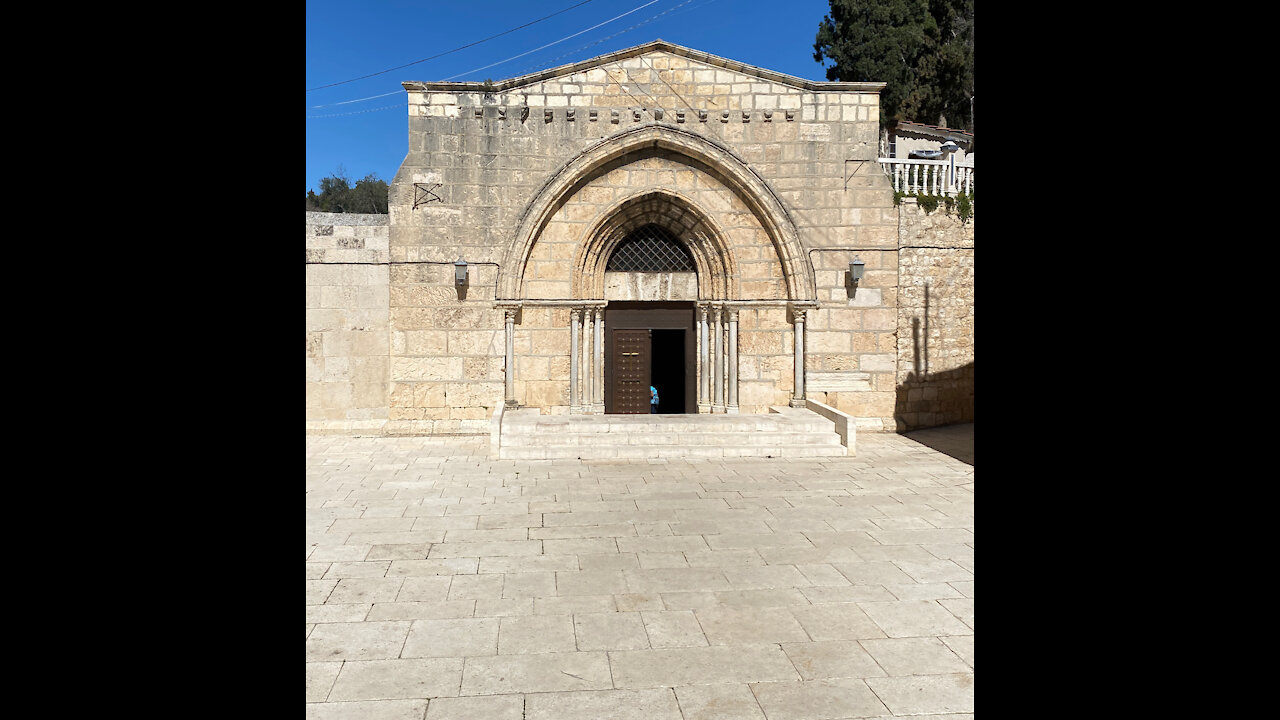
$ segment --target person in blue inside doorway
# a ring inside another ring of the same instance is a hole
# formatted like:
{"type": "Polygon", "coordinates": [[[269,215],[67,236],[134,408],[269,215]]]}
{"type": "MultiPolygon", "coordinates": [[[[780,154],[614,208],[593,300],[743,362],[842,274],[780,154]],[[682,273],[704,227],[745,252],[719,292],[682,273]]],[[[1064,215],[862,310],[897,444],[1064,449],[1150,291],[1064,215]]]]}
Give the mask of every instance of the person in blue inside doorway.
{"type": "Polygon", "coordinates": [[[658,393],[655,387],[651,385],[650,388],[650,414],[657,414],[657,409],[659,402],[659,398],[658,393]]]}

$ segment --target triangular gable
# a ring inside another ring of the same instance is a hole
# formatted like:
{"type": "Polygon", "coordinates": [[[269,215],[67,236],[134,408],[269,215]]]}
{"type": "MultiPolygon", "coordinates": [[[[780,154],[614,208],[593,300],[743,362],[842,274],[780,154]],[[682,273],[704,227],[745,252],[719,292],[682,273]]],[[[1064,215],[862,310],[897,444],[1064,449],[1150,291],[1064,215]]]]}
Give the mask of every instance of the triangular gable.
{"type": "Polygon", "coordinates": [[[712,81],[718,84],[736,85],[769,83],[774,87],[749,90],[777,93],[846,91],[879,92],[887,84],[872,82],[829,82],[811,81],[720,57],[658,39],[651,42],[582,61],[492,83],[462,82],[403,82],[403,87],[410,92],[519,92],[527,90],[541,91],[546,83],[622,84],[631,83],[660,86],[712,81]],[[707,71],[715,73],[713,77],[706,76],[707,71]]]}

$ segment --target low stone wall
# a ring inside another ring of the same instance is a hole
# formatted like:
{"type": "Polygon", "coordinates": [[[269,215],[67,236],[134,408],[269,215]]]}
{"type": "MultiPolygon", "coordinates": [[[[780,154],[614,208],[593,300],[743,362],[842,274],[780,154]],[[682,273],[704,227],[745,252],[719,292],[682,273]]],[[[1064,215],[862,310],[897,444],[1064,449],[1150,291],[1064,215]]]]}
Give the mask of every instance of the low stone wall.
{"type": "Polygon", "coordinates": [[[974,421],[974,220],[964,222],[941,206],[928,214],[908,197],[900,208],[900,246],[898,256],[898,279],[897,378],[895,420],[899,432],[929,427],[974,421]]]}
{"type": "Polygon", "coordinates": [[[388,416],[388,216],[306,212],[306,415],[308,432],[380,432],[388,416]]]}

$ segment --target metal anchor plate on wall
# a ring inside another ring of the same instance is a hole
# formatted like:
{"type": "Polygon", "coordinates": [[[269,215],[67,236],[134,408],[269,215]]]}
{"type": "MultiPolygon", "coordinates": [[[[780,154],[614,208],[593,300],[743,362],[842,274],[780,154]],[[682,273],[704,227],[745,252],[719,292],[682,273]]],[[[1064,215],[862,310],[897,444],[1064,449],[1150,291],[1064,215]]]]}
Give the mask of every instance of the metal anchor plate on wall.
{"type": "Polygon", "coordinates": [[[413,185],[415,189],[415,196],[413,205],[413,209],[425,204],[436,201],[443,202],[442,198],[433,191],[442,186],[442,183],[417,183],[416,181],[413,185]]]}

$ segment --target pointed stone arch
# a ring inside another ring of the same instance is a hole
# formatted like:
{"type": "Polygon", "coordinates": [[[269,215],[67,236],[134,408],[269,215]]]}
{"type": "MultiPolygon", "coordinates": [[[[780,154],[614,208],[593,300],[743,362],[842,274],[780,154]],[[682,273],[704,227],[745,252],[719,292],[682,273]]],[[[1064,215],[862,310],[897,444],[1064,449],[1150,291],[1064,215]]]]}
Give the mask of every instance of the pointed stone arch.
{"type": "MultiPolygon", "coordinates": [[[[725,145],[684,129],[657,123],[648,123],[599,140],[566,163],[543,186],[526,207],[499,267],[498,301],[517,301],[523,299],[525,270],[538,236],[560,207],[605,167],[623,160],[626,156],[647,151],[666,151],[681,155],[703,166],[740,198],[768,235],[782,266],[788,301],[816,301],[816,283],[794,222],[776,193],[749,165],[725,145]]],[[[625,210],[647,202],[657,202],[674,209],[696,225],[707,228],[706,237],[689,246],[699,264],[699,295],[704,294],[701,268],[709,270],[706,294],[714,299],[732,299],[738,291],[733,284],[733,262],[722,233],[710,232],[716,225],[691,202],[676,193],[651,189],[618,204],[611,212],[602,213],[592,225],[593,233],[582,238],[574,269],[585,270],[589,263],[601,263],[598,275],[603,278],[603,262],[607,262],[606,244],[620,240],[611,233],[610,222],[626,223],[625,210]]],[[[574,276],[574,297],[600,297],[590,278],[574,276]]]]}
{"type": "Polygon", "coordinates": [[[574,299],[600,299],[604,297],[606,265],[617,246],[635,229],[650,223],[660,225],[682,242],[693,258],[698,278],[698,300],[723,300],[737,295],[737,269],[732,250],[718,224],[686,197],[667,189],[650,189],[641,191],[607,208],[588,226],[574,259],[573,294],[574,299]]]}

